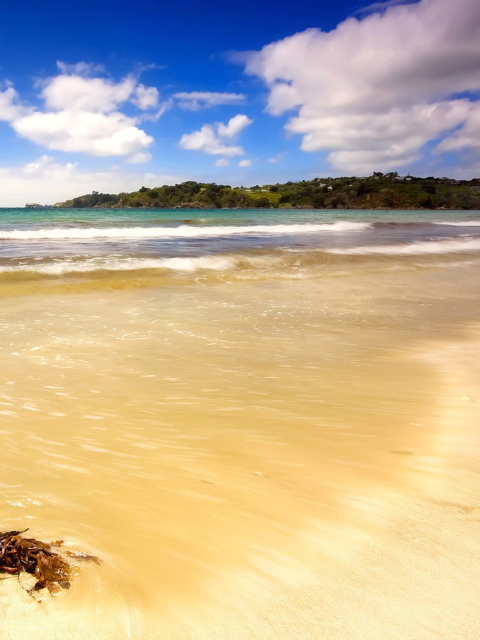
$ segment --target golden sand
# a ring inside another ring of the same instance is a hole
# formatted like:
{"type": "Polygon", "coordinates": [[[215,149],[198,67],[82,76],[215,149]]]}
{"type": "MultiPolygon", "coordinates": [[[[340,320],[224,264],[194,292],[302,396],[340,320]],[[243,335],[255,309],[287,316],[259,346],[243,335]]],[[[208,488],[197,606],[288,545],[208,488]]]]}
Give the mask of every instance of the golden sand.
{"type": "Polygon", "coordinates": [[[99,555],[103,565],[84,568],[71,591],[36,603],[11,577],[0,582],[1,640],[33,637],[64,638],[309,638],[471,638],[478,621],[475,581],[478,570],[477,452],[479,331],[474,322],[480,306],[474,285],[479,269],[466,263],[454,273],[437,268],[366,271],[354,265],[344,273],[318,279],[205,285],[104,292],[14,296],[3,300],[0,318],[3,353],[0,380],[2,529],[29,527],[35,538],[64,538],[68,545],[99,555]]]}

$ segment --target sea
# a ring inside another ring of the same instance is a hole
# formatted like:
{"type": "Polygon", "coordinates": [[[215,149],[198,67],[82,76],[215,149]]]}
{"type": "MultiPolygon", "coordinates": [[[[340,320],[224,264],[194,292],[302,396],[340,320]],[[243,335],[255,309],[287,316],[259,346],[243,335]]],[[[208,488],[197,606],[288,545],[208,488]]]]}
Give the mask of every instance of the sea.
{"type": "Polygon", "coordinates": [[[77,560],[77,578],[48,607],[76,608],[102,624],[119,627],[125,636],[175,637],[171,629],[194,628],[196,619],[214,620],[225,611],[258,611],[283,588],[296,588],[318,578],[327,559],[355,556],[385,525],[392,505],[443,480],[441,472],[451,446],[451,425],[445,416],[458,370],[449,357],[459,343],[477,348],[479,335],[480,211],[51,209],[0,209],[0,530],[28,528],[34,538],[64,540],[63,548],[99,557],[99,563],[77,560]]]}

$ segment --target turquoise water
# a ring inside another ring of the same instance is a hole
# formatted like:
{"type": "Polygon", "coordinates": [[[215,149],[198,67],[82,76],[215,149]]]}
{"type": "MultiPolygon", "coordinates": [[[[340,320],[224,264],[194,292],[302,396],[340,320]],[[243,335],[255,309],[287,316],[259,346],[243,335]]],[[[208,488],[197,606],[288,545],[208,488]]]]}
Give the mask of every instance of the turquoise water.
{"type": "Polygon", "coordinates": [[[250,222],[275,224],[292,222],[305,223],[323,221],[353,220],[370,221],[381,220],[399,222],[450,220],[459,221],[480,220],[480,211],[380,210],[322,210],[260,209],[256,210],[234,209],[191,210],[165,209],[62,209],[56,208],[44,209],[0,208],[0,225],[26,225],[79,224],[88,223],[94,226],[109,224],[180,224],[186,221],[198,224],[246,224],[250,222]]]}

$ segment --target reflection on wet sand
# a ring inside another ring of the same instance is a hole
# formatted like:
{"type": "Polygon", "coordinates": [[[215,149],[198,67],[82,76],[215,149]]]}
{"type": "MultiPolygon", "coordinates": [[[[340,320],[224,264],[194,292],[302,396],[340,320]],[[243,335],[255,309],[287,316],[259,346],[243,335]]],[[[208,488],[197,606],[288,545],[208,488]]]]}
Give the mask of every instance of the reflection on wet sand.
{"type": "Polygon", "coordinates": [[[479,305],[471,285],[478,273],[466,262],[455,274],[434,268],[364,271],[355,263],[345,263],[343,274],[325,271],[320,279],[199,284],[102,293],[34,295],[4,298],[0,318],[3,368],[0,377],[2,526],[11,528],[29,526],[33,536],[65,539],[72,545],[99,556],[104,564],[85,569],[70,593],[48,606],[111,614],[113,634],[176,623],[195,625],[195,617],[223,608],[239,610],[267,598],[281,586],[304,584],[331,557],[346,558],[379,529],[391,501],[421,489],[442,459],[443,371],[427,355],[438,342],[462,339],[464,327],[472,323],[479,305]]]}

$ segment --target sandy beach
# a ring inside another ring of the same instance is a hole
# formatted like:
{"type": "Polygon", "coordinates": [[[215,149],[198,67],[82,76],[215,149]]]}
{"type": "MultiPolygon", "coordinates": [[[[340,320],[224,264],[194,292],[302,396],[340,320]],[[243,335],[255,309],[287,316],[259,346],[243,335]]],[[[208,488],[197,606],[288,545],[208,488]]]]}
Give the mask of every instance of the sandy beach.
{"type": "MultiPolygon", "coordinates": [[[[365,496],[353,506],[361,512],[362,528],[340,527],[324,523],[303,531],[292,546],[265,560],[276,566],[277,581],[261,588],[253,576],[243,575],[242,586],[247,597],[217,599],[206,606],[179,607],[174,615],[143,620],[144,630],[128,626],[115,609],[119,603],[103,603],[104,609],[98,616],[88,615],[88,608],[69,606],[65,597],[54,600],[44,593],[41,604],[25,593],[16,578],[6,578],[0,584],[1,637],[10,640],[35,636],[78,640],[87,638],[115,640],[127,637],[209,640],[219,638],[267,640],[280,637],[290,640],[301,638],[369,640],[399,639],[430,640],[476,637],[480,621],[477,583],[480,552],[478,533],[480,510],[478,503],[480,458],[478,430],[478,388],[480,352],[480,328],[468,335],[466,341],[447,344],[430,344],[421,356],[440,373],[442,384],[437,439],[437,455],[418,457],[414,451],[402,452],[418,472],[419,484],[406,495],[395,494],[365,496]]],[[[230,578],[226,573],[223,578],[226,585],[230,578]]]]}
{"type": "Polygon", "coordinates": [[[154,226],[138,212],[150,238],[138,241],[135,258],[124,216],[109,219],[117,253],[103,231],[101,214],[91,211],[88,246],[84,247],[85,224],[75,218],[67,232],[82,236],[64,249],[61,229],[46,227],[41,240],[4,234],[10,253],[0,273],[0,308],[1,530],[26,529],[38,540],[65,540],[64,548],[98,556],[100,564],[79,563],[71,588],[52,598],[42,591],[30,597],[26,578],[2,577],[0,584],[1,637],[7,640],[32,638],[183,640],[309,638],[344,640],[472,638],[477,625],[478,425],[479,336],[478,259],[470,237],[479,231],[469,218],[459,226],[448,211],[441,224],[412,213],[387,224],[376,220],[324,222],[322,212],[315,228],[296,236],[282,213],[279,225],[232,228],[216,219],[202,223],[202,239],[183,239],[183,226],[154,226]],[[151,261],[154,251],[171,257],[151,261]]]}

